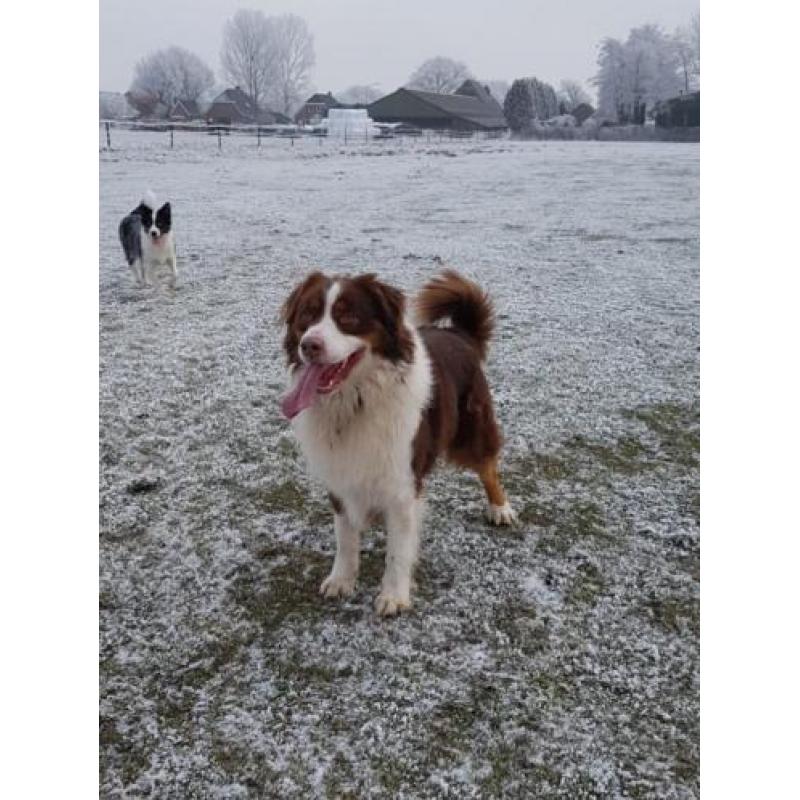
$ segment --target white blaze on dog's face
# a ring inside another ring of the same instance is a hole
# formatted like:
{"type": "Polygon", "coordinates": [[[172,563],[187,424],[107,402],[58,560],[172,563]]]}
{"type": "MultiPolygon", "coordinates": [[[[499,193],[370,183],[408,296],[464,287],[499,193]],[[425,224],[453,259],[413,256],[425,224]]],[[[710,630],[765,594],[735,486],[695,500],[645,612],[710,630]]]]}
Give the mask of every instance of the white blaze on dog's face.
{"type": "Polygon", "coordinates": [[[286,326],[284,345],[294,377],[292,388],[282,400],[283,412],[291,418],[316,402],[319,396],[334,393],[358,372],[356,368],[368,354],[395,363],[401,360],[410,360],[414,342],[403,324],[404,297],[401,292],[377,280],[374,275],[329,278],[321,273],[313,273],[291,293],[283,308],[282,316],[286,326]]]}
{"type": "MultiPolygon", "coordinates": [[[[343,361],[366,347],[364,339],[344,331],[333,317],[333,308],[342,291],[341,281],[336,280],[327,288],[324,300],[324,309],[321,319],[306,330],[299,343],[299,356],[302,362],[309,363],[335,364],[343,361]]],[[[350,321],[354,313],[347,305],[337,307],[337,319],[350,321]]]]}

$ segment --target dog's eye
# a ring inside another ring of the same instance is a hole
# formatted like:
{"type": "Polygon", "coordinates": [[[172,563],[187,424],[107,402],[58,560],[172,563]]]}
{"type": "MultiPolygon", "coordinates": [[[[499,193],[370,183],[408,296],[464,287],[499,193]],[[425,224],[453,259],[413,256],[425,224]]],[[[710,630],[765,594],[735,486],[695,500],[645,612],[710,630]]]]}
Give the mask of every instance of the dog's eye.
{"type": "Polygon", "coordinates": [[[304,308],[300,313],[298,317],[298,324],[302,327],[308,327],[313,321],[317,315],[315,310],[311,308],[304,308]]]}
{"type": "Polygon", "coordinates": [[[345,311],[339,315],[339,323],[346,327],[356,327],[359,323],[359,319],[357,315],[353,312],[345,311]]]}

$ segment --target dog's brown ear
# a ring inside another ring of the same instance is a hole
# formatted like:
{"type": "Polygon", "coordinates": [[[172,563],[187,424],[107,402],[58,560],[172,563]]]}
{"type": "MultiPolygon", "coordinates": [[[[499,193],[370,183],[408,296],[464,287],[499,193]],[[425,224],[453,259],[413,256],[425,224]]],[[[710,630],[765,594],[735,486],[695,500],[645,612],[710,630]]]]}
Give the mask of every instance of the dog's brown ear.
{"type": "Polygon", "coordinates": [[[381,354],[389,360],[395,362],[401,360],[410,361],[413,355],[413,340],[403,323],[405,307],[405,297],[402,291],[380,281],[373,272],[356,278],[355,283],[362,287],[372,299],[379,319],[386,333],[381,349],[381,354]]]}
{"type": "Polygon", "coordinates": [[[291,324],[297,313],[300,301],[304,294],[318,284],[324,283],[325,277],[323,273],[316,271],[310,274],[299,284],[294,288],[282,306],[280,312],[280,322],[286,324],[291,324]]]}
{"type": "Polygon", "coordinates": [[[297,350],[299,343],[298,333],[294,325],[303,299],[316,289],[324,286],[326,279],[323,273],[316,271],[307,276],[290,294],[282,306],[280,312],[280,321],[287,327],[283,342],[284,349],[287,355],[288,364],[297,364],[299,360],[297,350]]]}

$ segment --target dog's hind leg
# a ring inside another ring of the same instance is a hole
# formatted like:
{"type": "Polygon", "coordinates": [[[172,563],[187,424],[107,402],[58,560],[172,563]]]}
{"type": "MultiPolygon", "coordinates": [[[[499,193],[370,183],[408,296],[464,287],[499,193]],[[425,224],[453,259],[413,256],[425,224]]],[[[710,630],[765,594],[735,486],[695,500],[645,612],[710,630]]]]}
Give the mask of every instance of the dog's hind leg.
{"type": "Polygon", "coordinates": [[[140,287],[145,285],[144,274],[144,266],[141,259],[137,258],[130,263],[130,267],[134,278],[135,284],[140,287]]]}
{"type": "Polygon", "coordinates": [[[497,465],[498,457],[494,456],[480,465],[477,470],[478,474],[486,492],[488,501],[487,518],[493,525],[512,525],[517,523],[517,517],[509,503],[499,477],[497,465]]]}

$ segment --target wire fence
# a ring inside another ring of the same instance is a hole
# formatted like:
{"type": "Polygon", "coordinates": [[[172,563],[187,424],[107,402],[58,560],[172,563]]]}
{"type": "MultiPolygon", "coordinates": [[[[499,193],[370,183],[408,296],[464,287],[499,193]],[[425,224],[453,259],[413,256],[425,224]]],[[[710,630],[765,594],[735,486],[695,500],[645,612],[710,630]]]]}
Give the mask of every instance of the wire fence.
{"type": "Polygon", "coordinates": [[[176,144],[176,133],[211,137],[219,151],[223,150],[225,141],[232,136],[252,139],[254,147],[260,147],[263,140],[276,139],[286,141],[293,147],[298,140],[317,141],[320,148],[328,140],[338,145],[378,142],[389,142],[398,140],[437,143],[456,140],[481,140],[505,138],[508,134],[504,131],[443,130],[418,129],[407,127],[379,126],[357,130],[344,129],[341,133],[330,134],[321,128],[302,128],[290,125],[265,125],[243,124],[230,125],[183,122],[147,122],[100,119],[100,133],[101,149],[114,150],[119,143],[115,131],[136,131],[163,134],[165,148],[174,149],[176,144]]]}

